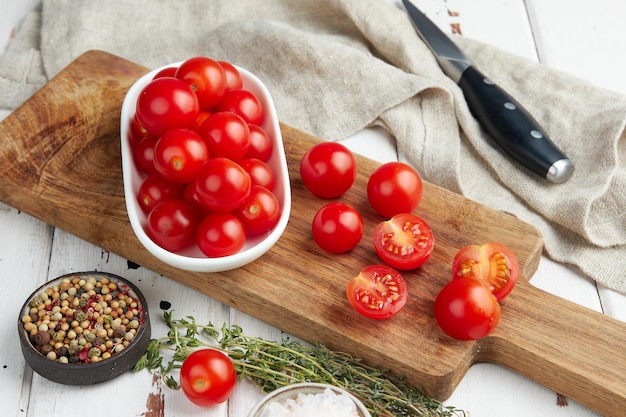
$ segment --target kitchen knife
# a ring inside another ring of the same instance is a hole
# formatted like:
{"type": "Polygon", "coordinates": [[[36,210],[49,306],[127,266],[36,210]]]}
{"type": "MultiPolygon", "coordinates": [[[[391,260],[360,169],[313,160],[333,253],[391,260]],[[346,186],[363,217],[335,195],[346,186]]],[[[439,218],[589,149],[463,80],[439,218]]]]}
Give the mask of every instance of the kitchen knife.
{"type": "Polygon", "coordinates": [[[505,153],[536,174],[553,183],[561,183],[569,179],[575,168],[570,159],[561,152],[526,109],[505,91],[484,75],[443,32],[408,0],[402,0],[417,32],[434,54],[442,70],[459,85],[463,92],[471,112],[505,153]]]}

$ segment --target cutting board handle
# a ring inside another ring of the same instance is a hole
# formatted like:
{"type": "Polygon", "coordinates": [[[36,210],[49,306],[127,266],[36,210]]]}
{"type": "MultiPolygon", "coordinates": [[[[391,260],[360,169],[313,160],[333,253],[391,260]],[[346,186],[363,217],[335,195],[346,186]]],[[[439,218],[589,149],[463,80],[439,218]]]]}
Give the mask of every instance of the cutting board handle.
{"type": "Polygon", "coordinates": [[[623,416],[626,408],[626,323],[548,293],[535,287],[525,280],[521,280],[514,292],[515,296],[503,300],[503,310],[515,310],[516,320],[508,320],[505,312],[493,337],[485,337],[480,353],[490,362],[499,363],[557,392],[597,411],[606,416],[623,416]]]}

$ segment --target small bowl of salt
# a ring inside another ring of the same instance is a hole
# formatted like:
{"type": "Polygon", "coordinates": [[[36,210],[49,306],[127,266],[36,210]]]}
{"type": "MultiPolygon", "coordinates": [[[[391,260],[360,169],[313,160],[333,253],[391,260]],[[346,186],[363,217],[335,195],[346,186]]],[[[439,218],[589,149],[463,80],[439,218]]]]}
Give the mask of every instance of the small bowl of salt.
{"type": "Polygon", "coordinates": [[[332,385],[316,383],[297,383],[280,388],[267,395],[256,404],[249,413],[247,417],[372,417],[361,401],[347,391],[332,385]]]}

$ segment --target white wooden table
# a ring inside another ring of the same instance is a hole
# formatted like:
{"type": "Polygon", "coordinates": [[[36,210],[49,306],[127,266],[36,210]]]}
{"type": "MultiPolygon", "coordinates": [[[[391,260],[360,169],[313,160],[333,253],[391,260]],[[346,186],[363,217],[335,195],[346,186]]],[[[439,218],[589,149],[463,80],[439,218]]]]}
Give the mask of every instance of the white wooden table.
{"type": "MultiPolygon", "coordinates": [[[[128,373],[112,381],[91,387],[70,387],[49,382],[31,371],[25,364],[20,352],[16,334],[15,320],[24,298],[46,280],[65,273],[95,269],[122,275],[136,283],[148,298],[153,318],[153,335],[165,335],[165,327],[159,320],[161,300],[169,301],[178,316],[193,315],[201,322],[238,323],[248,333],[271,339],[283,338],[281,331],[146,269],[129,270],[126,260],[43,223],[10,207],[0,204],[0,279],[5,287],[0,292],[0,310],[4,319],[0,327],[0,400],[3,416],[20,416],[47,417],[77,415],[94,416],[167,416],[243,417],[262,394],[250,383],[241,383],[228,403],[206,410],[191,405],[180,391],[172,391],[153,380],[148,372],[128,373]]],[[[619,0],[552,0],[548,2],[537,0],[475,0],[468,2],[457,0],[414,0],[446,31],[460,30],[464,36],[490,43],[528,58],[572,73],[606,88],[626,94],[626,78],[623,73],[626,30],[621,18],[626,14],[626,3],[619,0]]],[[[596,414],[568,399],[566,406],[558,405],[556,393],[497,365],[481,364],[473,366],[447,403],[469,411],[472,417],[515,416],[592,416],[596,414]]],[[[532,282],[539,287],[574,302],[626,321],[626,297],[598,286],[574,270],[543,257],[532,282]]],[[[394,140],[378,130],[366,130],[344,141],[351,149],[381,162],[403,158],[396,151],[394,140]]],[[[6,45],[13,29],[18,27],[24,15],[37,4],[39,0],[0,0],[0,51],[6,45]]]]}

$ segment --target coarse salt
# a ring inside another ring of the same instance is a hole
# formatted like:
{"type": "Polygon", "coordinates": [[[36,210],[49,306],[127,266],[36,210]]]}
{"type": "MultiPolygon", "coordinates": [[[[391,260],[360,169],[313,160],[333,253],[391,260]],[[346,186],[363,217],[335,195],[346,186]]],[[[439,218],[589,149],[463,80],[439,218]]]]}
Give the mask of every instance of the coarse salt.
{"type": "Polygon", "coordinates": [[[335,393],[330,388],[326,388],[324,392],[316,394],[304,394],[300,393],[295,399],[288,399],[281,402],[277,401],[268,404],[261,415],[261,417],[360,417],[355,404],[351,397],[344,393],[335,393]]]}

